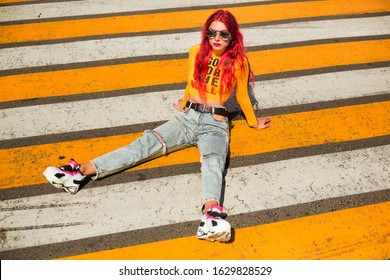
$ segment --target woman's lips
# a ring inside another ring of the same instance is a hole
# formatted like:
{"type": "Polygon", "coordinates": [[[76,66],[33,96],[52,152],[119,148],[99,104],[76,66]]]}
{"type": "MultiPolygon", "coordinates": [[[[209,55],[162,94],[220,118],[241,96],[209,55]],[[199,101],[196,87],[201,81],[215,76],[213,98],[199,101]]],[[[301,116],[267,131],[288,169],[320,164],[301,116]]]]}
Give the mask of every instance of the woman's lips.
{"type": "Polygon", "coordinates": [[[212,44],[216,47],[220,47],[222,45],[219,43],[214,43],[212,44]]]}

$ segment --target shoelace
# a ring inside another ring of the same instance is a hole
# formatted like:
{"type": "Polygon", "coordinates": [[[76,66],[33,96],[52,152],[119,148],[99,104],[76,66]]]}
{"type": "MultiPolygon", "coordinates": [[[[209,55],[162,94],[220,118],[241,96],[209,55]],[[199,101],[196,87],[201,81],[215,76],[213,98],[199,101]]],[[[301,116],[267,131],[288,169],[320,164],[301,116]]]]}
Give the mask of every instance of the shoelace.
{"type": "Polygon", "coordinates": [[[207,212],[207,215],[215,218],[226,219],[227,215],[226,213],[220,213],[215,211],[211,211],[211,210],[207,212]]]}
{"type": "Polygon", "coordinates": [[[74,170],[72,166],[70,165],[63,165],[65,166],[61,166],[60,169],[64,171],[73,172],[74,170]]]}
{"type": "Polygon", "coordinates": [[[65,166],[61,166],[60,169],[73,175],[74,174],[76,174],[80,172],[79,169],[78,165],[76,168],[72,168],[74,167],[71,165],[63,165],[65,166]]]}

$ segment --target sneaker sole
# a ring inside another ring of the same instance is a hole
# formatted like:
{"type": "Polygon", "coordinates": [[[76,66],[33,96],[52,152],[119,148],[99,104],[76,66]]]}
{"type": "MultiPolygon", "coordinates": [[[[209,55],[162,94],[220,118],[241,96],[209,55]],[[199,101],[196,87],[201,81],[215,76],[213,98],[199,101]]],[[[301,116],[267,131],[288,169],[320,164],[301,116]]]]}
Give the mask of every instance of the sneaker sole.
{"type": "Polygon", "coordinates": [[[217,241],[225,243],[225,242],[229,242],[231,238],[231,233],[229,232],[221,232],[209,236],[197,237],[198,239],[213,242],[217,241]]]}

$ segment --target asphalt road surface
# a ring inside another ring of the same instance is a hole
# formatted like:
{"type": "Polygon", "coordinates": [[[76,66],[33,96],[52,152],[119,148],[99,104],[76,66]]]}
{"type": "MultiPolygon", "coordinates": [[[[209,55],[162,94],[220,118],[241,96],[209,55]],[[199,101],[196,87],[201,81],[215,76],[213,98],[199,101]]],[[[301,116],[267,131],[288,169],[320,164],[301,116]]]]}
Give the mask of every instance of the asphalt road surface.
{"type": "Polygon", "coordinates": [[[390,258],[390,18],[390,2],[385,0],[261,1],[230,0],[154,1],[95,0],[75,1],[22,1],[2,0],[0,4],[0,210],[0,259],[139,259],[228,259],[307,260],[316,259],[381,260],[390,258]],[[83,162],[130,142],[146,131],[176,116],[172,104],[183,95],[186,80],[188,49],[199,42],[201,28],[208,16],[218,8],[229,9],[239,21],[255,78],[255,95],[259,103],[258,116],[271,116],[272,128],[258,131],[249,128],[242,117],[232,120],[231,143],[224,188],[224,206],[233,229],[233,240],[226,244],[198,241],[195,236],[201,213],[199,207],[201,202],[199,153],[196,148],[179,151],[102,180],[90,182],[74,196],[50,186],[41,175],[47,166],[67,164],[70,157],[83,162]]]}

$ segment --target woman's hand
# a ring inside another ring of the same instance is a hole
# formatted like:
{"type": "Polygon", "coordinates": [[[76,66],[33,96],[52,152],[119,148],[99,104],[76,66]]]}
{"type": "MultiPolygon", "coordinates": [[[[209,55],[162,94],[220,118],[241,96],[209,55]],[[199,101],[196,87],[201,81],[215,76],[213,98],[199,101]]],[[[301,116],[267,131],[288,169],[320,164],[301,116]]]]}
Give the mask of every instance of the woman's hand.
{"type": "Polygon", "coordinates": [[[258,130],[267,128],[271,126],[271,119],[268,117],[259,117],[261,118],[257,118],[258,122],[257,125],[256,125],[252,127],[258,130]]]}
{"type": "Polygon", "coordinates": [[[179,99],[177,102],[177,104],[173,103],[172,105],[176,110],[181,112],[183,107],[182,105],[183,101],[183,99],[179,99]]]}

